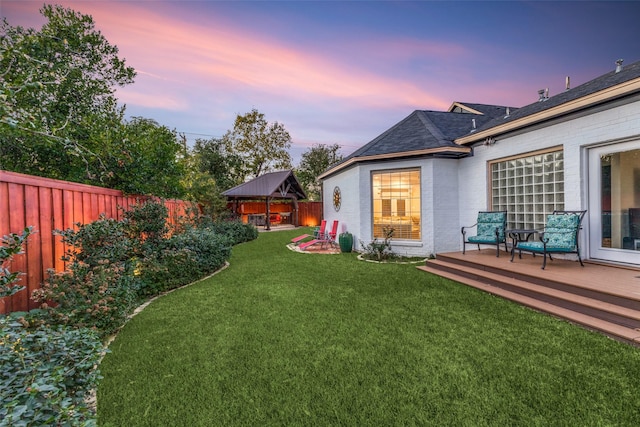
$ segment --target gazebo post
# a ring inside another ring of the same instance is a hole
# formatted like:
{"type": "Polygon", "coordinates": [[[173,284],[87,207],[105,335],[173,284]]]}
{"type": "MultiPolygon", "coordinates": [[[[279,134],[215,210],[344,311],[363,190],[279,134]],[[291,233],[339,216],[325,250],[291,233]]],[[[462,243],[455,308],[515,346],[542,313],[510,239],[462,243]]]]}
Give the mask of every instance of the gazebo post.
{"type": "Polygon", "coordinates": [[[292,209],[292,215],[291,219],[292,223],[295,227],[299,227],[298,208],[298,203],[297,198],[294,194],[291,199],[292,209]]]}
{"type": "Polygon", "coordinates": [[[269,230],[271,229],[270,224],[270,197],[267,196],[266,199],[266,211],[265,226],[265,230],[269,230]]]}

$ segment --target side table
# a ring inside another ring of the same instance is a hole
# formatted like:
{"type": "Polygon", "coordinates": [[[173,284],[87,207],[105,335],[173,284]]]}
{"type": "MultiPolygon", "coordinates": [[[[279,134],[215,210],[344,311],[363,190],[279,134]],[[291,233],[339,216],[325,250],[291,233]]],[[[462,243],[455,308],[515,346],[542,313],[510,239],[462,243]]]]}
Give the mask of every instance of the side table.
{"type": "MultiPolygon", "coordinates": [[[[510,229],[505,231],[510,239],[511,239],[512,243],[511,254],[511,261],[514,257],[514,252],[516,248],[518,243],[521,242],[528,241],[532,235],[536,234],[540,231],[533,229],[510,229]]],[[[521,258],[521,250],[519,253],[519,258],[521,258]]]]}

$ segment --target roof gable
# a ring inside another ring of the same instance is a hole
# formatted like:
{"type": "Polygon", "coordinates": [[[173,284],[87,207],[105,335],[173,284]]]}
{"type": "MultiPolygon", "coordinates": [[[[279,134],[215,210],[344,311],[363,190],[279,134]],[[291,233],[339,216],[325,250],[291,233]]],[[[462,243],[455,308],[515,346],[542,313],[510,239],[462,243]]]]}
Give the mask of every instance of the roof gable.
{"type": "Polygon", "coordinates": [[[518,109],[517,107],[511,107],[494,105],[460,102],[453,102],[447,111],[452,112],[464,113],[481,114],[492,118],[496,118],[504,116],[518,109]]]}
{"type": "Polygon", "coordinates": [[[260,198],[264,197],[305,199],[307,197],[301,185],[291,170],[267,173],[256,178],[250,181],[239,185],[223,192],[222,195],[232,198],[260,198]]]}

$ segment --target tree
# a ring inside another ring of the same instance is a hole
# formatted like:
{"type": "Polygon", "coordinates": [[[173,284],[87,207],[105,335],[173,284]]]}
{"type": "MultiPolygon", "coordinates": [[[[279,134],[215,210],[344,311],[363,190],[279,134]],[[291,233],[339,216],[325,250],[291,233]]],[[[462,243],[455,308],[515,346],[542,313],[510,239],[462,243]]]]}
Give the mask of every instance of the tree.
{"type": "Polygon", "coordinates": [[[216,218],[227,213],[226,198],[220,193],[242,182],[237,176],[242,165],[239,156],[226,153],[221,139],[213,138],[208,140],[197,139],[193,148],[187,156],[187,170],[183,180],[189,199],[197,201],[203,205],[204,213],[216,218]]]}
{"type": "Polygon", "coordinates": [[[291,145],[291,137],[283,125],[277,122],[268,123],[263,114],[252,108],[252,111],[243,115],[238,115],[235,121],[234,128],[223,136],[223,140],[227,154],[239,156],[242,162],[242,168],[239,174],[243,181],[249,178],[254,178],[273,170],[291,169],[291,158],[288,151],[291,145]]]}
{"type": "Polygon", "coordinates": [[[192,153],[194,160],[194,166],[200,172],[209,174],[215,181],[220,190],[224,191],[242,183],[244,180],[243,160],[237,153],[225,151],[224,141],[221,139],[213,138],[208,140],[196,139],[192,153]]]}
{"type": "Polygon", "coordinates": [[[315,144],[302,155],[300,163],[296,171],[296,175],[300,181],[306,192],[309,199],[316,201],[322,200],[322,190],[321,183],[317,177],[324,172],[331,166],[341,162],[343,158],[339,151],[341,147],[337,144],[329,145],[315,144]]]}
{"type": "Polygon", "coordinates": [[[103,158],[108,174],[104,177],[103,182],[107,187],[119,189],[129,194],[145,194],[171,198],[180,198],[187,194],[182,181],[186,166],[186,147],[181,144],[175,131],[159,124],[153,120],[140,117],[135,117],[123,124],[119,131],[110,136],[104,136],[105,145],[99,153],[103,158]]]}
{"type": "Polygon", "coordinates": [[[136,73],[118,57],[118,49],[110,44],[95,27],[92,17],[58,6],[45,5],[40,11],[48,20],[39,31],[11,26],[4,18],[0,28],[0,167],[20,172],[66,179],[82,176],[84,181],[98,180],[108,173],[103,158],[96,153],[102,142],[94,139],[96,135],[114,133],[120,125],[124,109],[118,107],[113,88],[132,83],[136,73]]]}

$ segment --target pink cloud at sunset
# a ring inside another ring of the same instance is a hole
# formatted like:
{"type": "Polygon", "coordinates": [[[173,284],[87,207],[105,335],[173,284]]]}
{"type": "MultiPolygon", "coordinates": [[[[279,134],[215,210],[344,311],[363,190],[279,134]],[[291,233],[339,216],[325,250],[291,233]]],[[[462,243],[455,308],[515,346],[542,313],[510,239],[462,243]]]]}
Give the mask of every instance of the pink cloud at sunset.
{"type": "Polygon", "coordinates": [[[140,69],[153,70],[151,74],[163,79],[189,85],[198,85],[201,90],[211,90],[214,94],[222,83],[227,91],[249,86],[259,91],[307,99],[321,98],[350,100],[365,107],[373,107],[387,105],[414,105],[418,103],[441,106],[448,103],[424,91],[410,82],[373,74],[366,70],[351,66],[347,67],[331,58],[324,57],[271,40],[267,40],[250,37],[216,22],[210,27],[199,27],[185,22],[175,21],[151,11],[128,5],[122,5],[129,10],[124,13],[107,8],[93,12],[95,20],[106,23],[117,22],[125,29],[117,38],[122,40],[118,45],[126,57],[141,58],[140,69]]]}

